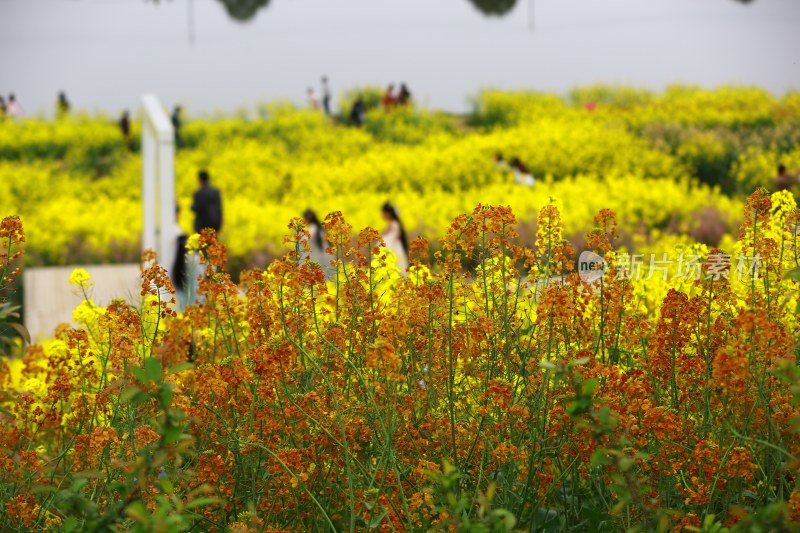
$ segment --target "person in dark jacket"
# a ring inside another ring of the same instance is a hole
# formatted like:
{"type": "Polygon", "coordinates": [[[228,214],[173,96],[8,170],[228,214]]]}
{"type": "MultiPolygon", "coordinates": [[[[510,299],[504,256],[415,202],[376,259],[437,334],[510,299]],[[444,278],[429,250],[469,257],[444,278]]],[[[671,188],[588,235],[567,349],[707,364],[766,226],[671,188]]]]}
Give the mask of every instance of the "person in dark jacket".
{"type": "Polygon", "coordinates": [[[174,132],[174,136],[175,144],[176,148],[180,148],[183,144],[182,142],[181,129],[183,124],[182,117],[182,111],[181,106],[177,105],[173,109],[170,120],[173,126],[174,132]]]}
{"type": "Polygon", "coordinates": [[[210,185],[210,175],[205,169],[198,172],[199,189],[194,194],[191,208],[195,215],[194,229],[197,234],[203,229],[211,228],[215,230],[218,234],[222,225],[222,207],[220,191],[216,188],[210,185]]]}
{"type": "Polygon", "coordinates": [[[359,95],[353,104],[350,115],[350,119],[353,124],[359,127],[363,124],[364,120],[364,116],[366,111],[365,103],[362,95],[359,95]]]}
{"type": "Polygon", "coordinates": [[[397,101],[398,105],[403,106],[410,106],[412,102],[412,96],[410,91],[408,87],[405,83],[402,83],[400,87],[399,93],[397,97],[397,101]]]}
{"type": "Polygon", "coordinates": [[[56,114],[59,118],[67,116],[70,113],[71,105],[64,91],[60,91],[58,95],[56,109],[56,114]]]}
{"type": "Polygon", "coordinates": [[[326,115],[331,116],[332,112],[331,105],[332,95],[329,83],[327,76],[323,76],[321,79],[322,91],[322,106],[324,111],[326,115]]]}
{"type": "Polygon", "coordinates": [[[131,132],[131,128],[130,117],[128,110],[124,110],[118,122],[118,125],[123,138],[126,145],[129,146],[131,138],[130,136],[131,132]]]}
{"type": "Polygon", "coordinates": [[[187,282],[186,278],[187,274],[186,262],[188,253],[187,247],[188,237],[182,230],[177,222],[180,214],[180,207],[176,204],[175,215],[175,223],[173,232],[175,235],[176,253],[172,268],[169,272],[174,286],[181,302],[182,307],[187,286],[187,282]]]}
{"type": "Polygon", "coordinates": [[[792,187],[800,181],[800,177],[796,176],[791,176],[788,171],[786,166],[783,164],[778,165],[778,174],[774,179],[776,191],[780,191],[787,190],[791,191],[792,187]]]}

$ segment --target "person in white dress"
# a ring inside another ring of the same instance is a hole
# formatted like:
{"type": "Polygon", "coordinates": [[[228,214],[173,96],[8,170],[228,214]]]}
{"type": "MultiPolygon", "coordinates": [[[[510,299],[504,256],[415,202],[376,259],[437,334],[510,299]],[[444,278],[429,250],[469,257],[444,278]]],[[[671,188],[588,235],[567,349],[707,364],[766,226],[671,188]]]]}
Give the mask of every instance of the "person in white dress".
{"type": "Polygon", "coordinates": [[[313,110],[320,110],[320,101],[318,96],[313,88],[309,87],[307,90],[307,100],[309,108],[313,110]]]}
{"type": "Polygon", "coordinates": [[[391,203],[388,202],[383,205],[382,210],[383,218],[387,223],[387,227],[383,234],[383,238],[385,243],[385,247],[393,252],[396,257],[396,265],[404,276],[409,265],[408,254],[408,246],[407,237],[404,228],[400,219],[398,211],[391,203]]]}
{"type": "Polygon", "coordinates": [[[526,166],[522,163],[520,159],[515,157],[511,162],[511,168],[513,169],[515,176],[515,184],[522,185],[529,187],[533,187],[535,184],[535,178],[529,171],[526,166]]]}
{"type": "Polygon", "coordinates": [[[328,254],[324,230],[323,226],[315,212],[308,208],[303,214],[303,218],[306,224],[306,228],[309,233],[309,245],[310,251],[304,255],[304,260],[308,260],[313,261],[319,264],[327,277],[331,272],[332,268],[331,264],[332,256],[328,254]]]}

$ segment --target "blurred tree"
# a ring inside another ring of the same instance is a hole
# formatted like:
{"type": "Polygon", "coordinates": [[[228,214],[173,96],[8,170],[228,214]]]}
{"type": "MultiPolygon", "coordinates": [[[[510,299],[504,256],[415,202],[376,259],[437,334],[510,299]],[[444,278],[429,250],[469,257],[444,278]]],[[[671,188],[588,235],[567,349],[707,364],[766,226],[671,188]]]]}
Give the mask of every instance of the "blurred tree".
{"type": "MultiPolygon", "coordinates": [[[[217,0],[223,4],[230,17],[241,22],[245,22],[253,18],[259,10],[268,7],[270,0],[217,0]]],[[[490,16],[504,16],[513,10],[517,3],[517,0],[469,0],[475,8],[485,15],[490,16]]],[[[756,0],[733,0],[743,4],[750,4],[756,0]]],[[[152,0],[154,2],[158,4],[159,0],[152,0]]]]}
{"type": "Polygon", "coordinates": [[[270,1],[271,0],[219,0],[225,7],[230,17],[241,22],[245,22],[253,18],[259,10],[268,6],[270,1]]]}
{"type": "Polygon", "coordinates": [[[501,16],[507,14],[515,7],[517,0],[469,0],[473,5],[484,14],[487,15],[501,16]]]}

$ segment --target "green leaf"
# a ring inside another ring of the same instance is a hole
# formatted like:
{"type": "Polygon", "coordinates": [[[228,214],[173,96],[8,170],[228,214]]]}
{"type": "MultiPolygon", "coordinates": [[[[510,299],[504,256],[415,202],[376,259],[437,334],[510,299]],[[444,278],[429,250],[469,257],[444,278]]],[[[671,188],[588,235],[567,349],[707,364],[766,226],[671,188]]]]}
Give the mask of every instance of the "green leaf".
{"type": "Polygon", "coordinates": [[[149,514],[141,502],[135,501],[128,506],[127,511],[128,516],[135,521],[143,524],[147,523],[149,514]]]}
{"type": "Polygon", "coordinates": [[[132,367],[131,370],[135,377],[143,384],[148,384],[150,380],[144,370],[140,368],[136,367],[132,367]]]}
{"type": "Polygon", "coordinates": [[[79,492],[88,482],[88,478],[84,477],[77,477],[73,482],[71,489],[74,492],[79,492]]]}
{"type": "Polygon", "coordinates": [[[583,393],[587,395],[591,395],[592,393],[599,384],[599,382],[595,379],[588,379],[582,383],[582,389],[583,393]]]}
{"type": "Polygon", "coordinates": [[[590,464],[592,468],[595,468],[603,465],[607,463],[608,459],[606,453],[606,448],[597,448],[593,453],[590,460],[590,464]]]}
{"type": "Polygon", "coordinates": [[[221,502],[218,498],[208,497],[201,497],[193,500],[187,503],[185,507],[187,510],[206,506],[216,504],[221,502]]]}
{"type": "Polygon", "coordinates": [[[386,516],[387,514],[386,510],[385,510],[379,515],[374,517],[367,525],[370,529],[377,528],[381,523],[386,516]]]}
{"type": "Polygon", "coordinates": [[[169,370],[169,374],[175,374],[179,373],[183,371],[189,370],[194,368],[194,365],[189,362],[185,361],[172,366],[169,370]]]}
{"type": "Polygon", "coordinates": [[[123,390],[119,397],[120,401],[124,403],[127,403],[140,393],[141,391],[137,386],[133,386],[127,388],[123,390]]]}
{"type": "Polygon", "coordinates": [[[166,386],[162,386],[160,392],[162,404],[167,406],[171,404],[174,394],[172,388],[166,386]]]}
{"type": "Polygon", "coordinates": [[[165,443],[170,444],[175,442],[179,439],[183,432],[183,428],[180,426],[173,426],[168,428],[164,434],[165,443]]]}
{"type": "Polygon", "coordinates": [[[59,489],[57,487],[49,485],[33,485],[30,490],[32,494],[47,494],[52,493],[59,489]]]}
{"type": "Polygon", "coordinates": [[[77,518],[73,516],[68,516],[63,522],[62,527],[66,533],[70,533],[78,528],[78,522],[77,518]]]}
{"type": "Polygon", "coordinates": [[[174,487],[172,482],[168,479],[161,479],[160,482],[161,490],[166,494],[172,494],[174,491],[174,487]]]}
{"type": "Polygon", "coordinates": [[[552,509],[542,508],[538,508],[536,512],[535,524],[536,526],[535,531],[541,531],[549,533],[554,533],[560,530],[560,523],[557,512],[552,509]]]}
{"type": "Polygon", "coordinates": [[[15,318],[19,318],[19,313],[15,312],[21,308],[19,305],[13,305],[9,302],[3,305],[0,305],[0,319],[4,319],[10,317],[15,318]]]}
{"type": "Polygon", "coordinates": [[[8,326],[17,331],[17,332],[23,339],[27,344],[31,344],[31,337],[29,332],[24,326],[16,322],[12,322],[7,324],[8,326]]]}
{"type": "Polygon", "coordinates": [[[161,377],[161,366],[157,358],[150,357],[145,360],[145,367],[147,374],[153,382],[159,382],[161,377]]]}
{"type": "MultiPolygon", "coordinates": [[[[516,517],[509,511],[505,509],[495,509],[492,513],[495,518],[499,521],[505,531],[512,531],[516,523],[516,517]]],[[[549,522],[550,524],[547,529],[549,530],[553,525],[558,526],[557,515],[554,514],[549,522]]]]}
{"type": "Polygon", "coordinates": [[[183,531],[189,529],[189,524],[185,517],[179,514],[173,514],[166,517],[164,521],[168,526],[172,527],[171,531],[183,531]]]}

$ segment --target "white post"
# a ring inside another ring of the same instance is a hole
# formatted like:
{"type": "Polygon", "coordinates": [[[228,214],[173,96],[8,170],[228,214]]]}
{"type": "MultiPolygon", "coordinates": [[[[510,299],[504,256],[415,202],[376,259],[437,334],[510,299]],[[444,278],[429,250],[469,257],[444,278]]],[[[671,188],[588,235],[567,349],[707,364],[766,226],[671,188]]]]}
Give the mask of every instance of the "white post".
{"type": "Polygon", "coordinates": [[[157,181],[156,170],[156,151],[155,140],[147,124],[145,119],[142,130],[142,161],[143,179],[142,190],[143,222],[142,251],[149,249],[155,250],[157,246],[157,231],[155,211],[156,199],[156,193],[155,186],[157,181]]]}
{"type": "Polygon", "coordinates": [[[142,132],[143,176],[143,249],[152,248],[157,252],[159,264],[169,270],[174,262],[176,250],[175,189],[174,166],[174,132],[172,124],[156,94],[144,94],[142,98],[144,109],[142,132]]]}
{"type": "Polygon", "coordinates": [[[173,138],[170,136],[169,149],[164,149],[163,143],[159,153],[160,187],[160,212],[161,230],[159,234],[160,242],[158,248],[159,260],[167,270],[172,268],[175,260],[177,235],[175,229],[177,225],[176,214],[176,205],[174,177],[174,151],[173,138]],[[165,176],[170,176],[166,180],[165,176]]]}

